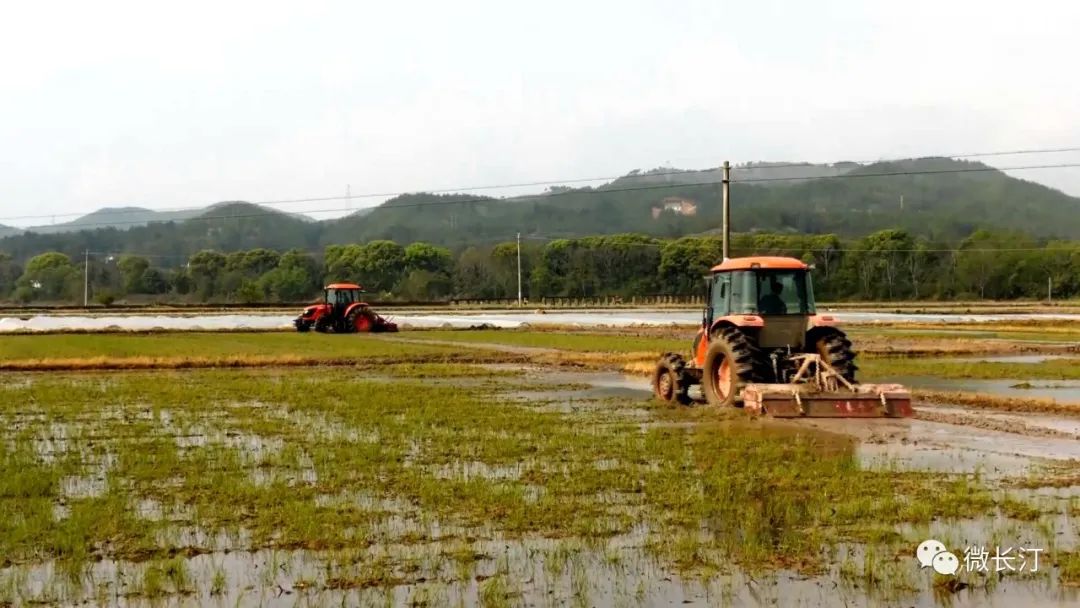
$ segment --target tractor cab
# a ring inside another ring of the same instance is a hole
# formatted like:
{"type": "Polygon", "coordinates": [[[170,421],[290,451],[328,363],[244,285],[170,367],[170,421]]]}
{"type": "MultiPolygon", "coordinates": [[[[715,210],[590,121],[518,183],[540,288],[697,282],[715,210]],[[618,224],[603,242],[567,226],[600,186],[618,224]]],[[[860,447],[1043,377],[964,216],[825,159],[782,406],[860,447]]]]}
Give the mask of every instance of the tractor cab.
{"type": "Polygon", "coordinates": [[[753,328],[759,346],[766,348],[790,347],[799,349],[803,347],[808,320],[816,314],[809,266],[798,259],[786,257],[759,256],[729,259],[711,269],[711,274],[707,277],[708,295],[704,319],[704,327],[711,332],[719,324],[728,324],[738,327],[753,328]]]}
{"type": "Polygon", "coordinates": [[[711,269],[711,275],[707,278],[709,290],[709,306],[716,316],[735,314],[770,315],[814,315],[814,301],[808,265],[794,258],[776,257],[752,257],[727,260],[711,269]]]}
{"type": "Polygon", "coordinates": [[[344,317],[346,311],[353,303],[360,302],[360,295],[363,291],[362,287],[356,284],[344,283],[335,283],[326,286],[324,293],[324,302],[333,308],[334,314],[339,317],[344,317]]]}

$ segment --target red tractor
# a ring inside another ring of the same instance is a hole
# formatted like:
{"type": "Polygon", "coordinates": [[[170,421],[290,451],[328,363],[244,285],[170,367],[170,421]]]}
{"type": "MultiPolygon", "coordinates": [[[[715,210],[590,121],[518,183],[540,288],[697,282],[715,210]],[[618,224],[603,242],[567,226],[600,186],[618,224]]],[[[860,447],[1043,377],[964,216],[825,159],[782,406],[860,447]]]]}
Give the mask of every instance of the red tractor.
{"type": "Polygon", "coordinates": [[[360,298],[363,288],[357,284],[345,283],[333,283],[325,287],[325,296],[323,302],[308,307],[293,321],[298,332],[306,332],[312,329],[319,332],[349,333],[366,332],[398,332],[397,324],[385,319],[376,313],[360,298]]]}
{"type": "Polygon", "coordinates": [[[857,368],[851,342],[836,325],[832,316],[816,314],[809,266],[796,258],[765,256],[727,259],[711,269],[706,306],[701,327],[693,343],[690,362],[677,353],[665,353],[658,362],[652,379],[655,397],[667,402],[689,403],[688,387],[701,383],[707,403],[720,406],[744,405],[749,409],[777,417],[800,416],[824,416],[839,417],[912,416],[909,390],[895,384],[857,384],[855,377],[857,368]]]}

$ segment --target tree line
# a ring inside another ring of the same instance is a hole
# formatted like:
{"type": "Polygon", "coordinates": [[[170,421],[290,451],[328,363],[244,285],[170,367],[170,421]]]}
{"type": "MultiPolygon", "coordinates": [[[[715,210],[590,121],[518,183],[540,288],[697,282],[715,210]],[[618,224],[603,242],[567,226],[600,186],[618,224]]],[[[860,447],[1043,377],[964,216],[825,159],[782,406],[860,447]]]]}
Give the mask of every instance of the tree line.
{"type": "MultiPolygon", "coordinates": [[[[279,252],[264,247],[227,253],[204,249],[185,259],[144,257],[137,255],[93,255],[87,264],[56,251],[38,254],[21,267],[12,256],[0,252],[0,298],[17,302],[81,302],[85,284],[95,302],[106,304],[122,299],[132,301],[253,303],[305,301],[316,298],[325,282],[355,281],[380,300],[428,301],[515,298],[518,290],[518,246],[514,241],[452,250],[422,241],[404,245],[386,239],[359,244],[331,245],[316,254],[296,249],[279,252]]],[[[821,300],[893,300],[973,298],[997,299],[1044,298],[1050,284],[1055,297],[1080,297],[1080,241],[1036,241],[1025,234],[979,230],[956,244],[934,242],[899,229],[886,229],[855,239],[842,239],[835,234],[819,235],[756,233],[733,236],[732,255],[783,255],[797,257],[815,266],[815,291],[821,300]]],[[[663,239],[636,233],[524,242],[520,250],[522,289],[526,298],[698,294],[702,289],[702,277],[721,260],[721,239],[715,236],[663,239]]]]}

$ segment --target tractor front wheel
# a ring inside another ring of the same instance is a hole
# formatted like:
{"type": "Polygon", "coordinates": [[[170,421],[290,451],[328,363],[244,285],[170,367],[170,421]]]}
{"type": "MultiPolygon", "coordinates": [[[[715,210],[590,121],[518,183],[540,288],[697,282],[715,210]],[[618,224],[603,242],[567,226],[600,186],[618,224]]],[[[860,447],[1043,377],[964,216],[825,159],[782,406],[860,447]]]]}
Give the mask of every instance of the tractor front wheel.
{"type": "Polygon", "coordinates": [[[703,391],[710,405],[725,406],[737,405],[738,392],[742,385],[754,381],[755,357],[756,351],[746,336],[733,326],[722,330],[712,338],[704,359],[702,378],[703,391]]]}
{"type": "Polygon", "coordinates": [[[654,395],[658,400],[668,404],[678,404],[685,405],[690,403],[690,398],[688,394],[688,383],[684,372],[686,365],[682,356],[674,353],[665,353],[658,362],[652,376],[652,384],[654,395]]]}
{"type": "Polygon", "coordinates": [[[324,333],[328,332],[330,328],[330,323],[325,315],[315,320],[314,327],[315,331],[320,333],[324,333]]]}

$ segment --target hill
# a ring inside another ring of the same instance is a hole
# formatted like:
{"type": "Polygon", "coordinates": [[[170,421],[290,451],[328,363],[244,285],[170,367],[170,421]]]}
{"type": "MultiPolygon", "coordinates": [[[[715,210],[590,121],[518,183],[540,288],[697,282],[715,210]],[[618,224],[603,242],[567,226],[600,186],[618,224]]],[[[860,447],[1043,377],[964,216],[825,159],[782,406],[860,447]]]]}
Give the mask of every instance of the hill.
{"type": "MultiPolygon", "coordinates": [[[[861,166],[855,163],[815,164],[810,163],[766,162],[752,162],[741,165],[737,165],[732,168],[733,174],[744,180],[756,180],[766,178],[776,181],[761,182],[765,185],[792,183],[799,180],[832,177],[845,174],[861,166]]],[[[718,167],[709,170],[697,171],[681,170],[668,167],[662,167],[646,171],[635,170],[611,182],[610,186],[620,188],[634,186],[673,184],[710,184],[722,181],[722,169],[718,167]]]]}
{"type": "Polygon", "coordinates": [[[122,253],[135,252],[160,259],[163,266],[184,261],[190,254],[203,249],[226,251],[264,247],[280,250],[296,247],[310,249],[317,247],[322,226],[318,223],[270,208],[243,202],[226,202],[214,205],[185,220],[158,222],[128,228],[110,227],[59,233],[28,232],[0,239],[0,250],[11,254],[17,259],[24,260],[43,251],[58,251],[75,256],[86,250],[122,253]]]}
{"type": "MultiPolygon", "coordinates": [[[[552,237],[633,232],[669,237],[712,232],[720,229],[720,178],[717,170],[688,172],[667,168],[644,172],[636,171],[601,186],[580,188],[554,187],[542,194],[503,199],[465,194],[406,194],[342,218],[317,222],[306,217],[241,202],[218,203],[187,219],[159,222],[139,208],[132,208],[131,217],[153,223],[47,233],[35,231],[0,238],[0,249],[22,259],[49,249],[76,255],[84,249],[148,254],[180,259],[208,247],[225,251],[256,247],[317,249],[329,244],[389,239],[404,243],[424,241],[455,247],[512,240],[516,234],[552,237]]],[[[733,229],[739,232],[835,233],[844,236],[860,236],[881,228],[902,228],[915,235],[954,242],[981,228],[1018,230],[1040,238],[1080,238],[1080,200],[1048,187],[1006,175],[980,163],[939,158],[868,164],[843,163],[834,165],[758,163],[734,168],[732,189],[733,229]]]]}
{"type": "Polygon", "coordinates": [[[105,207],[68,222],[30,227],[26,230],[41,234],[46,234],[115,227],[122,230],[147,224],[153,222],[160,222],[184,220],[200,214],[203,210],[195,209],[172,211],[160,211],[139,207],[105,207]]]}
{"type": "MultiPolygon", "coordinates": [[[[883,228],[897,227],[933,239],[958,240],[981,227],[1020,230],[1037,237],[1080,238],[1080,199],[1035,183],[1011,177],[980,163],[933,158],[890,163],[821,165],[757,164],[733,169],[733,229],[743,232],[760,231],[823,233],[858,236],[883,228]]],[[[348,236],[360,241],[385,238],[406,242],[424,240],[453,246],[482,241],[511,239],[515,232],[556,236],[633,232],[670,237],[718,230],[721,221],[719,171],[679,172],[668,168],[644,173],[634,172],[597,188],[553,188],[543,195],[503,199],[462,195],[411,194],[391,200],[362,219],[338,220],[349,228],[328,227],[323,242],[340,242],[348,236]]]]}
{"type": "Polygon", "coordinates": [[[1080,238],[1080,199],[1030,181],[1014,178],[981,163],[938,158],[861,165],[839,178],[797,182],[785,187],[764,189],[750,184],[734,184],[733,200],[747,203],[733,205],[733,222],[737,227],[750,226],[754,229],[813,233],[826,232],[855,236],[888,227],[902,228],[916,235],[955,241],[981,228],[1018,230],[1042,238],[1080,238]]]}

